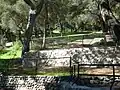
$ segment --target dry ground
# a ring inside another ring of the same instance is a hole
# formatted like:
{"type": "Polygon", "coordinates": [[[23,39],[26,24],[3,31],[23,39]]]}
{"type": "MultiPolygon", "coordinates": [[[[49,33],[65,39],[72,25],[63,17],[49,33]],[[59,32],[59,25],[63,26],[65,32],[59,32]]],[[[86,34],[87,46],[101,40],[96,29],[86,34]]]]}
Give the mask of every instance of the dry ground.
{"type": "MultiPolygon", "coordinates": [[[[99,74],[112,75],[113,73],[113,72],[112,68],[92,68],[90,69],[85,71],[86,73],[91,74],[99,74]]],[[[115,75],[120,75],[120,69],[118,68],[116,69],[115,70],[115,75]]]]}

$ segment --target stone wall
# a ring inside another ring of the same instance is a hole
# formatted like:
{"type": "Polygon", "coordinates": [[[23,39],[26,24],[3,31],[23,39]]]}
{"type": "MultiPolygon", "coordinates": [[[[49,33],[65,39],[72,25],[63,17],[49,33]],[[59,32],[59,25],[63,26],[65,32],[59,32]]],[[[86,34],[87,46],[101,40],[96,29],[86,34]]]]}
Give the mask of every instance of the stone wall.
{"type": "Polygon", "coordinates": [[[57,77],[51,76],[3,76],[5,77],[1,77],[0,80],[0,87],[8,88],[12,88],[14,90],[57,90],[57,87],[56,86],[58,82],[57,77]]]}
{"type": "Polygon", "coordinates": [[[94,87],[84,86],[87,84],[82,85],[78,85],[73,82],[72,83],[69,79],[71,78],[67,76],[66,77],[62,77],[50,76],[41,76],[37,75],[39,76],[5,76],[1,78],[0,77],[0,90],[109,90],[110,87],[94,87]],[[2,88],[10,88],[8,89],[1,89],[2,88]]]}
{"type": "Polygon", "coordinates": [[[25,57],[24,58],[24,66],[29,67],[31,67],[36,66],[36,62],[37,64],[37,66],[42,67],[47,66],[55,67],[58,66],[69,66],[70,58],[71,57],[73,61],[78,61],[83,64],[85,63],[88,64],[93,64],[97,63],[101,64],[110,63],[108,64],[113,63],[120,63],[120,54],[119,56],[120,51],[119,49],[115,49],[115,47],[105,47],[107,48],[103,47],[85,47],[81,48],[77,48],[63,49],[49,50],[45,50],[37,52],[27,53],[25,57]],[[60,58],[63,57],[65,58],[60,58]],[[45,59],[42,59],[43,58],[45,59]]]}
{"type": "Polygon", "coordinates": [[[72,84],[72,82],[68,82],[69,77],[65,78],[67,77],[63,77],[47,76],[5,76],[1,78],[0,81],[0,87],[3,88],[7,88],[7,90],[93,90],[89,87],[85,86],[79,86],[75,84],[72,84]]]}

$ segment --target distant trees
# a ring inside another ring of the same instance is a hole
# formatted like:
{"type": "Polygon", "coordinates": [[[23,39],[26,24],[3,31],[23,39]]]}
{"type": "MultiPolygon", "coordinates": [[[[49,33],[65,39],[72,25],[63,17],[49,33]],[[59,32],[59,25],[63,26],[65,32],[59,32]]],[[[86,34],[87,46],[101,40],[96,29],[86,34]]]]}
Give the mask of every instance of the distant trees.
{"type": "Polygon", "coordinates": [[[4,0],[0,0],[0,28],[1,26],[0,31],[0,35],[5,36],[3,37],[7,39],[7,41],[11,42],[9,41],[14,41],[19,38],[19,32],[22,33],[20,32],[24,32],[25,27],[26,23],[26,17],[27,9],[25,5],[26,4],[20,1],[22,0],[10,0],[12,1],[4,0]]]}
{"type": "MultiPolygon", "coordinates": [[[[61,34],[61,36],[68,30],[72,32],[77,32],[85,30],[100,30],[105,28],[106,22],[104,18],[104,15],[99,11],[101,10],[100,5],[108,10],[108,14],[118,22],[119,22],[120,14],[120,10],[119,12],[120,6],[119,0],[109,0],[109,5],[105,5],[103,4],[108,4],[108,0],[62,0],[16,0],[0,0],[0,34],[6,37],[8,41],[16,40],[16,38],[20,40],[23,44],[23,55],[25,52],[29,52],[30,48],[30,43],[33,33],[38,39],[39,37],[40,32],[43,39],[42,46],[44,49],[46,40],[45,42],[47,36],[52,36],[53,30],[58,29],[56,26],[57,25],[59,26],[59,30],[61,34]],[[102,1],[106,1],[105,3],[101,4],[102,1]]],[[[109,18],[111,17],[106,17],[109,18]]]]}

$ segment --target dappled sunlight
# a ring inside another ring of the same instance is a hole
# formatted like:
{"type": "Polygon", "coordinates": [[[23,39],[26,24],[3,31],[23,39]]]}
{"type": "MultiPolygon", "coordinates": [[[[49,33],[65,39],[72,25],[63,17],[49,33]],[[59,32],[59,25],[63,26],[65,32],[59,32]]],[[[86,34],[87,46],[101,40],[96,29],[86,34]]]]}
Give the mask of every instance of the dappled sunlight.
{"type": "Polygon", "coordinates": [[[32,76],[28,75],[30,76],[8,76],[2,77],[2,80],[6,80],[1,82],[0,83],[0,87],[4,88],[4,89],[2,89],[0,89],[0,90],[4,90],[5,89],[5,90],[37,90],[35,89],[39,90],[37,89],[42,90],[54,90],[55,89],[56,90],[57,86],[56,86],[58,83],[58,79],[59,81],[60,77],[48,76],[32,76]]]}
{"type": "Polygon", "coordinates": [[[120,11],[119,13],[120,5],[120,0],[0,0],[0,90],[112,90],[116,87],[120,87],[120,40],[120,11]]]}

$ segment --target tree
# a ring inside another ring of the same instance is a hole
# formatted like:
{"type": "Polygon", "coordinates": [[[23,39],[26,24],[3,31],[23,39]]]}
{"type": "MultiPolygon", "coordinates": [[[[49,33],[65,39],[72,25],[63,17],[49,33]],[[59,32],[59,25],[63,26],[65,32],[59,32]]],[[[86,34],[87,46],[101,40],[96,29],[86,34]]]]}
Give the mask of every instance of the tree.
{"type": "Polygon", "coordinates": [[[27,22],[26,21],[26,17],[28,8],[26,6],[24,2],[21,1],[23,0],[10,0],[12,1],[5,0],[1,0],[0,3],[0,24],[1,30],[6,38],[7,38],[7,41],[13,41],[17,39],[21,39],[19,37],[19,32],[24,32],[25,27],[27,22]],[[16,38],[12,38],[13,34],[16,38]]]}
{"type": "Polygon", "coordinates": [[[93,17],[89,12],[89,11],[93,11],[93,9],[97,8],[95,7],[94,6],[94,5],[92,1],[90,0],[84,0],[80,1],[80,0],[79,1],[75,1],[73,0],[73,3],[70,7],[69,11],[71,15],[70,14],[71,22],[74,22],[75,24],[75,30],[77,33],[78,30],[82,30],[81,31],[89,29],[90,25],[89,27],[90,24],[92,26],[95,20],[94,21],[93,17]]]}
{"type": "Polygon", "coordinates": [[[46,43],[46,37],[51,36],[52,36],[53,29],[54,31],[56,29],[55,25],[59,23],[60,23],[61,27],[63,24],[62,24],[65,19],[65,13],[68,14],[67,10],[66,9],[66,3],[65,5],[62,1],[58,0],[46,0],[44,3],[43,9],[42,10],[39,16],[38,17],[37,21],[39,25],[39,26],[44,27],[42,31],[43,33],[44,31],[43,35],[43,39],[42,48],[43,49],[47,48],[45,47],[46,43]]]}
{"type": "Polygon", "coordinates": [[[25,4],[28,4],[30,8],[29,13],[28,23],[27,26],[24,37],[23,44],[22,56],[27,52],[29,52],[30,48],[30,42],[33,30],[34,24],[35,26],[35,21],[37,17],[41,11],[44,3],[44,0],[36,1],[39,3],[37,5],[33,4],[35,3],[35,0],[34,3],[32,1],[28,0],[23,0],[27,3],[25,4]]]}
{"type": "Polygon", "coordinates": [[[43,41],[42,48],[45,49],[46,47],[46,37],[47,31],[49,27],[48,24],[49,26],[48,17],[48,0],[46,0],[45,5],[45,15],[44,28],[45,26],[44,30],[43,41]]]}

